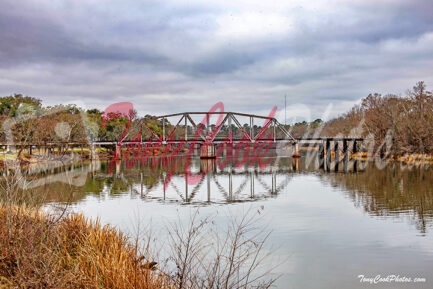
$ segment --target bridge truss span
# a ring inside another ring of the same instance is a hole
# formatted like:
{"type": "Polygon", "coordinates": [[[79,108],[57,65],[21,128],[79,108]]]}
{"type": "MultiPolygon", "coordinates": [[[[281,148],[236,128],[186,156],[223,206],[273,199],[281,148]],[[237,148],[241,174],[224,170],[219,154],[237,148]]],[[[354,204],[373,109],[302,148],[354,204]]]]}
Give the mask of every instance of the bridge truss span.
{"type": "MultiPolygon", "coordinates": [[[[159,116],[155,118],[162,124],[162,133],[158,134],[153,131],[151,132],[154,137],[153,141],[158,141],[163,144],[181,142],[195,142],[211,144],[222,143],[236,143],[243,142],[247,143],[264,142],[275,142],[279,140],[296,141],[294,137],[288,132],[286,128],[273,117],[250,114],[231,112],[186,112],[159,116]]],[[[143,127],[151,129],[144,120],[143,127]]]]}

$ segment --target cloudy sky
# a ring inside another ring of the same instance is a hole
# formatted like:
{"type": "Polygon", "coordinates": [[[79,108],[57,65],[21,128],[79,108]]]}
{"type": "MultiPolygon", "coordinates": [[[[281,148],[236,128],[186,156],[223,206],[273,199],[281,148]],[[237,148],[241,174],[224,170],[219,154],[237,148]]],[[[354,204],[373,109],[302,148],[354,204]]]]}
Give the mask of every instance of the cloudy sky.
{"type": "Polygon", "coordinates": [[[42,99],[44,105],[82,101],[88,107],[104,108],[115,102],[131,101],[140,115],[150,114],[155,115],[188,111],[206,111],[217,102],[224,102],[225,110],[267,115],[273,106],[278,106],[280,121],[283,116],[285,95],[287,100],[287,114],[304,114],[312,118],[320,117],[332,103],[331,117],[340,115],[371,92],[403,94],[418,81],[424,80],[429,90],[433,89],[433,0],[338,0],[320,1],[286,0],[230,1],[108,1],[104,0],[78,1],[71,0],[49,1],[0,0],[0,96],[20,93],[42,99]]]}

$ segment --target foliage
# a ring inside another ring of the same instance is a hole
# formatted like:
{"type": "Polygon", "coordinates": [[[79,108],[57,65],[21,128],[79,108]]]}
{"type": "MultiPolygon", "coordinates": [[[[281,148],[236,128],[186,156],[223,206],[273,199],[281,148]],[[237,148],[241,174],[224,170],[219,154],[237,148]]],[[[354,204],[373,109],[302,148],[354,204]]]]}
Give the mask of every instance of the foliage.
{"type": "Polygon", "coordinates": [[[90,222],[81,215],[71,215],[56,221],[53,217],[49,217],[36,210],[21,206],[6,208],[3,203],[0,207],[0,256],[0,287],[5,288],[146,288],[174,288],[168,278],[163,275],[148,269],[145,258],[137,254],[137,249],[126,236],[113,227],[101,225],[98,221],[90,222]]]}
{"type": "Polygon", "coordinates": [[[188,288],[192,289],[199,288],[222,288],[226,289],[243,288],[269,288],[277,279],[271,275],[273,268],[269,268],[258,270],[265,259],[270,256],[263,252],[263,246],[269,235],[260,225],[259,211],[249,211],[240,218],[232,217],[226,229],[219,228],[212,217],[200,219],[198,209],[190,217],[189,221],[186,225],[179,222],[173,224],[169,227],[170,245],[172,252],[172,259],[175,264],[176,269],[172,274],[176,289],[188,288]]]}
{"type": "Polygon", "coordinates": [[[397,156],[409,153],[433,154],[433,95],[431,91],[427,91],[425,83],[421,81],[405,94],[407,96],[387,95],[383,96],[378,93],[370,94],[361,100],[361,104],[355,106],[346,114],[335,119],[328,121],[325,125],[321,134],[324,136],[332,136],[371,137],[374,142],[374,147],[378,153],[384,154],[386,149],[385,142],[390,135],[392,140],[392,145],[387,153],[397,156]]]}
{"type": "Polygon", "coordinates": [[[20,94],[14,94],[14,95],[3,97],[0,98],[0,115],[6,115],[12,117],[14,117],[21,104],[26,104],[30,106],[32,106],[36,108],[40,108],[41,106],[41,100],[32,97],[26,96],[24,96],[20,94]]]}
{"type": "MultiPolygon", "coordinates": [[[[332,185],[342,187],[350,199],[354,202],[355,206],[361,208],[369,214],[376,216],[397,216],[404,215],[410,217],[420,232],[425,234],[428,228],[433,228],[433,170],[426,168],[430,165],[420,160],[413,160],[412,164],[392,163],[382,169],[378,169],[373,166],[367,166],[366,170],[361,174],[330,174],[326,175],[326,180],[331,182],[332,185]]],[[[418,156],[421,160],[423,156],[418,156]]]]}

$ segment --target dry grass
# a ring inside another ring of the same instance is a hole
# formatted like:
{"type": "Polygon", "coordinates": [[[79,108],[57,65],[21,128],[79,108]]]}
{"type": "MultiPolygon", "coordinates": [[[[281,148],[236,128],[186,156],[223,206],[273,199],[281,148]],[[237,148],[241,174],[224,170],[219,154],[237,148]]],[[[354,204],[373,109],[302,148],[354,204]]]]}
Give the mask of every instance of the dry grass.
{"type": "Polygon", "coordinates": [[[407,154],[397,158],[397,160],[406,164],[418,166],[421,165],[428,165],[433,164],[433,156],[425,154],[407,154]]]}
{"type": "MultiPolygon", "coordinates": [[[[356,153],[351,153],[349,158],[361,161],[367,161],[373,157],[367,152],[358,152],[356,153]]],[[[342,153],[340,156],[340,159],[345,156],[342,153]]]]}
{"type": "Polygon", "coordinates": [[[0,288],[149,288],[173,288],[170,279],[157,271],[149,270],[144,257],[137,254],[137,247],[123,234],[111,226],[103,226],[97,221],[89,221],[81,215],[71,215],[60,220],[55,220],[37,210],[27,208],[23,206],[9,206],[0,204],[0,288]]]}
{"type": "Polygon", "coordinates": [[[261,266],[269,255],[262,248],[269,235],[266,231],[266,227],[260,227],[258,218],[260,211],[247,211],[241,219],[233,218],[227,228],[219,227],[212,217],[198,218],[198,209],[193,215],[187,225],[182,224],[180,215],[177,222],[166,228],[170,237],[169,244],[164,248],[154,248],[154,239],[151,230],[139,231],[136,237],[132,239],[110,225],[103,226],[97,221],[90,221],[82,215],[67,214],[67,207],[60,207],[57,215],[49,215],[40,209],[41,200],[31,191],[24,192],[18,187],[23,177],[12,171],[0,178],[0,288],[155,288],[174,288],[181,289],[222,288],[227,289],[250,288],[270,288],[277,277],[271,274],[273,267],[262,270],[261,266]],[[161,261],[163,267],[155,270],[152,262],[162,251],[172,253],[161,261]],[[147,243],[141,244],[142,236],[147,243]]]}

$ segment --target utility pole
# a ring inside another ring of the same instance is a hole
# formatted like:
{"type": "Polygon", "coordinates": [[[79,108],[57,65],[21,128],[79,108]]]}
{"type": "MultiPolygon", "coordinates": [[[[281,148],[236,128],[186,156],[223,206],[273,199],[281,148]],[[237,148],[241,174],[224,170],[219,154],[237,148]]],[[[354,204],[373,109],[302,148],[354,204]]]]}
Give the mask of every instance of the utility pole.
{"type": "Polygon", "coordinates": [[[287,121],[286,112],[286,93],[285,95],[285,126],[287,126],[287,122],[286,124],[287,121]]]}

